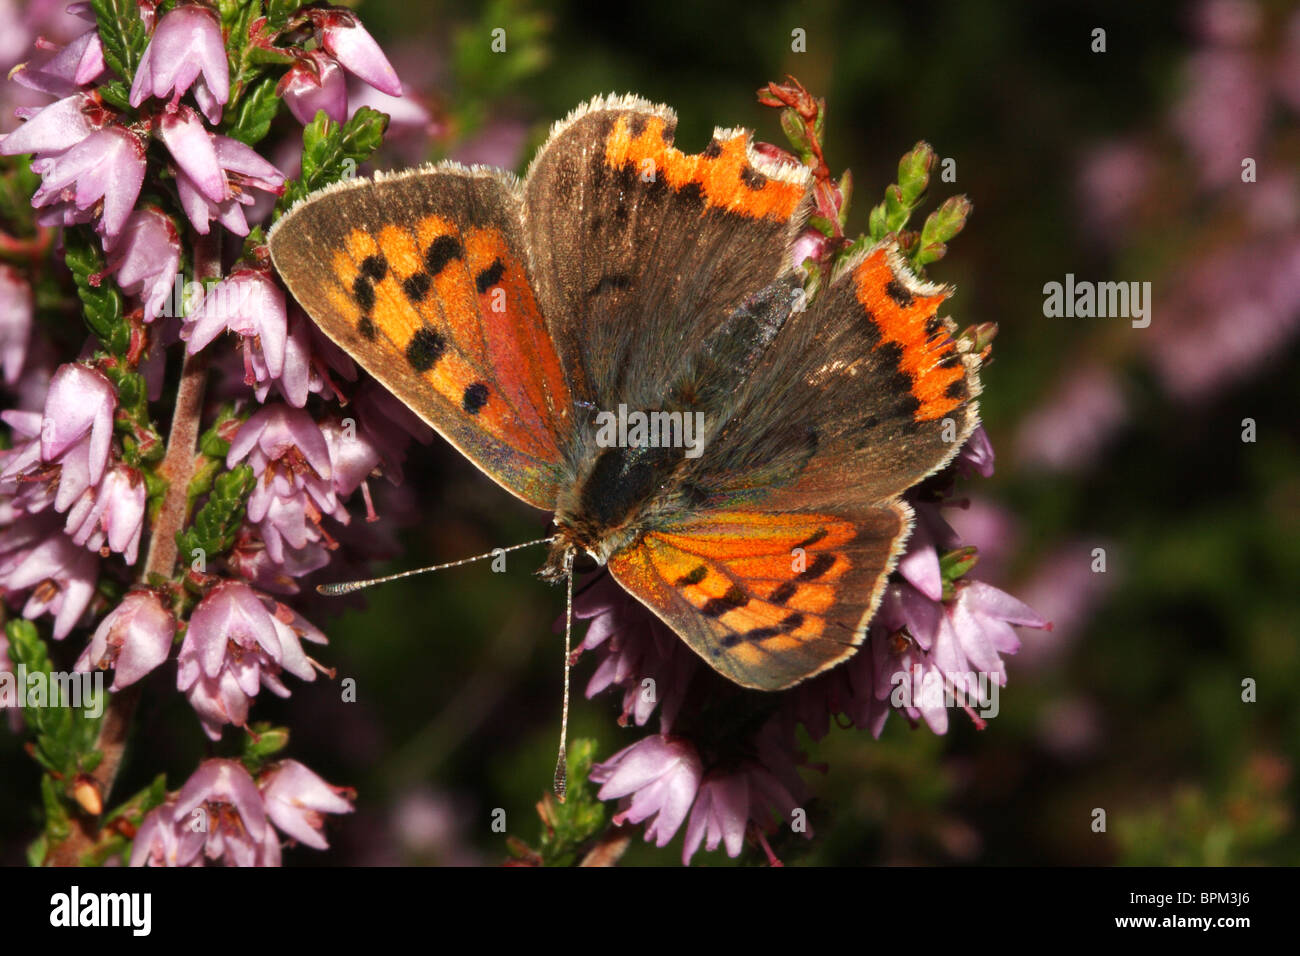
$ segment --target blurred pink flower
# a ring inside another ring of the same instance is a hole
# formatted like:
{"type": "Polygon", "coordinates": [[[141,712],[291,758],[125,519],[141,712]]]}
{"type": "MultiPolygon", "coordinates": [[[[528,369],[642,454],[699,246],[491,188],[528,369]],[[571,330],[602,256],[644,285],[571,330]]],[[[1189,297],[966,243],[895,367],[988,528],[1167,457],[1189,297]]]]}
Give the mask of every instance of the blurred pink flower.
{"type": "Polygon", "coordinates": [[[31,287],[21,273],[6,264],[0,264],[0,371],[7,386],[12,386],[17,382],[25,364],[32,328],[33,304],[31,287]]]}
{"type": "Polygon", "coordinates": [[[1045,403],[1024,419],[1020,426],[1016,440],[1016,453],[1021,462],[1026,465],[1062,471],[1076,470],[1094,461],[1103,445],[1128,417],[1127,404],[1113,373],[1095,364],[1086,364],[1068,373],[1045,403]]]}

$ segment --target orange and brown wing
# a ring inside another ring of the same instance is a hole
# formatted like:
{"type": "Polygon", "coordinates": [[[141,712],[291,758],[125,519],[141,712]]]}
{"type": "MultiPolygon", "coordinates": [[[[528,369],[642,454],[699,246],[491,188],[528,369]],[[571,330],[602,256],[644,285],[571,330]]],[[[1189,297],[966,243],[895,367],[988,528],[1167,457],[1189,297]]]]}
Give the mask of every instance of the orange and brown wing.
{"type": "Polygon", "coordinates": [[[707,512],[689,518],[671,528],[644,533],[632,546],[615,554],[608,564],[617,581],[678,633],[708,663],[726,678],[746,687],[769,690],[787,688],[850,657],[862,641],[910,524],[912,514],[905,504],[897,502],[848,514],[779,513],[745,510],[707,512]]]}
{"type": "Polygon", "coordinates": [[[561,477],[562,454],[571,426],[570,392],[529,279],[517,185],[503,175],[448,165],[368,180],[356,180],[316,193],[285,215],[271,232],[269,242],[275,266],[293,294],[321,329],[339,346],[502,486],[534,506],[552,509],[561,477]]]}
{"type": "Polygon", "coordinates": [[[529,169],[524,185],[525,227],[543,309],[579,397],[601,408],[648,407],[664,398],[681,375],[680,362],[695,351],[750,296],[791,270],[789,249],[810,208],[811,173],[804,166],[777,163],[755,151],[748,130],[718,128],[702,153],[687,153],[674,146],[676,118],[672,110],[633,96],[610,96],[591,100],[556,126],[529,169]]]}

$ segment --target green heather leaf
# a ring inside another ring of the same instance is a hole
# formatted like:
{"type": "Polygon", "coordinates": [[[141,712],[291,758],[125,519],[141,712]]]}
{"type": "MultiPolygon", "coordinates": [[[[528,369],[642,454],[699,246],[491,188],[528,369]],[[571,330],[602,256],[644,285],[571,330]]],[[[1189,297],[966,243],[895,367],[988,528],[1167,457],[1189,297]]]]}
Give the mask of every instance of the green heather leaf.
{"type": "Polygon", "coordinates": [[[124,316],[123,298],[115,283],[107,277],[99,277],[104,268],[104,261],[95,242],[88,238],[88,230],[70,229],[65,231],[65,262],[72,273],[83,308],[83,316],[90,330],[110,353],[116,356],[124,355],[130,347],[130,327],[124,316]]]}
{"type": "Polygon", "coordinates": [[[226,134],[232,138],[251,146],[256,144],[266,136],[279,108],[281,100],[276,94],[277,81],[273,78],[265,78],[254,85],[238,104],[233,118],[229,123],[226,134]]]}
{"type": "Polygon", "coordinates": [[[91,6],[97,18],[97,27],[103,48],[105,64],[129,84],[133,79],[141,58],[147,46],[149,38],[135,0],[91,0],[91,6]]]}
{"type": "Polygon", "coordinates": [[[217,476],[213,481],[208,500],[195,517],[192,526],[177,534],[177,542],[183,560],[188,560],[195,550],[202,550],[209,560],[230,548],[244,516],[246,499],[254,487],[255,479],[251,467],[245,464],[217,476]]]}
{"type": "Polygon", "coordinates": [[[357,167],[368,159],[380,145],[389,120],[388,115],[363,106],[347,123],[341,126],[332,121],[320,110],[313,121],[304,128],[303,141],[302,172],[298,180],[291,183],[277,205],[276,218],[298,201],[317,189],[355,174],[357,167]]]}

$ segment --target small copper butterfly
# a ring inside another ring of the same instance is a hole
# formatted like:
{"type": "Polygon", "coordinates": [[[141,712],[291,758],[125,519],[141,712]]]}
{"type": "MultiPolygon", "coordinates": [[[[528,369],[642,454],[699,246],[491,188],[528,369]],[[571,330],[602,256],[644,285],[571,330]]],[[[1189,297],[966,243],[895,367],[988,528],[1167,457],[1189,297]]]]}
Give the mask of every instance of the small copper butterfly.
{"type": "Polygon", "coordinates": [[[717,129],[705,150],[692,156],[674,148],[675,113],[635,96],[595,98],[555,126],[522,180],[502,172],[447,163],[340,183],[309,196],[280,219],[268,238],[274,263],[290,290],[325,334],[503,488],[555,517],[548,558],[538,574],[550,580],[568,577],[575,557],[595,559],[718,672],[743,687],[785,689],[849,658],[859,646],[912,525],[903,492],[949,462],[976,424],[979,359],[938,309],[951,290],[918,280],[889,240],[855,254],[809,302],[791,263],[792,244],[812,208],[810,170],[759,155],[745,130],[717,129]]]}

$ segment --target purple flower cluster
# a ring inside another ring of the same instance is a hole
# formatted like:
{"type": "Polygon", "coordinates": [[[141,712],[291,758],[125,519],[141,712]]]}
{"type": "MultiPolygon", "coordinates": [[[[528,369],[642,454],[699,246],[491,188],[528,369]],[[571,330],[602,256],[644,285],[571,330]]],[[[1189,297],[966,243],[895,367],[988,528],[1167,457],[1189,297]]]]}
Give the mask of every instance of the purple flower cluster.
{"type": "MultiPolygon", "coordinates": [[[[0,264],[0,371],[15,400],[0,416],[12,439],[0,455],[0,595],[29,619],[50,615],[54,638],[93,628],[75,669],[113,671],[112,691],[128,687],[175,658],[176,680],[208,738],[218,742],[227,724],[244,729],[259,692],[289,696],[289,677],[307,682],[328,671],[304,652],[304,643],[325,644],[325,634],[272,594],[295,594],[301,578],[324,567],[340,546],[335,535],[352,521],[345,502],[360,490],[366,519],[378,519],[368,480],[379,474],[398,484],[407,444],[432,437],[426,426],[371,383],[362,383],[351,360],[319,334],[272,274],[264,246],[236,242],[267,222],[289,182],[275,137],[254,146],[232,135],[247,80],[228,57],[237,42],[261,49],[280,101],[305,125],[322,109],[337,124],[350,116],[346,72],[393,104],[403,104],[401,83],[381,49],[350,10],[306,4],[277,28],[258,20],[247,37],[226,36],[215,4],[182,1],[159,16],[153,2],[137,5],[146,37],[132,75],[120,76],[110,64],[90,3],[69,7],[82,29],[61,32],[67,42],[40,41],[11,79],[44,104],[18,107],[19,126],[0,139],[0,156],[26,155],[40,180],[31,201],[37,230],[69,230],[92,240],[104,266],[86,279],[92,290],[110,282],[122,293],[129,344],[109,356],[95,338],[63,365],[34,322],[37,309],[31,275],[0,264]],[[153,403],[161,398],[167,357],[202,356],[208,401],[196,426],[206,429],[224,402],[217,438],[230,446],[224,457],[208,453],[213,469],[252,473],[241,524],[224,554],[180,554],[177,566],[150,566],[154,515],[172,477],[162,471],[160,428],[119,392],[122,376],[138,376],[153,403]],[[113,605],[95,597],[101,580],[116,581],[126,596],[113,605]]],[[[323,849],[322,814],[349,812],[350,802],[296,761],[282,761],[252,777],[241,763],[208,760],[183,788],[147,817],[132,855],[132,863],[278,863],[280,834],[323,849]],[[200,811],[209,825],[198,835],[187,824],[200,811]]],[[[288,130],[284,144],[295,149],[301,131],[288,130]]]]}
{"type": "Polygon", "coordinates": [[[146,815],[135,838],[130,861],[132,866],[202,866],[210,864],[241,866],[279,866],[281,857],[281,836],[320,850],[329,847],[323,832],[324,815],[351,813],[351,791],[332,786],[297,761],[284,760],[266,769],[254,779],[241,763],[231,760],[213,759],[205,761],[176,794],[146,815]]]}
{"type": "MultiPolygon", "coordinates": [[[[949,707],[956,704],[981,728],[993,685],[1005,686],[1007,674],[1003,657],[1020,649],[1015,627],[1046,628],[1049,622],[1019,600],[983,581],[946,577],[940,559],[960,551],[957,537],[943,518],[940,503],[913,498],[916,520],[912,536],[858,653],[843,665],[774,698],[774,711],[749,739],[720,748],[699,730],[701,698],[729,692],[669,629],[606,576],[575,597],[575,616],[591,621],[580,649],[597,654],[596,669],[586,688],[588,698],[611,687],[623,691],[623,724],[645,725],[658,707],[660,732],[637,741],[593,769],[590,779],[601,784],[599,798],[620,801],[615,823],[646,824],[645,838],[662,848],[685,823],[684,863],[702,846],[738,856],[748,835],[775,861],[764,837],[780,825],[791,826],[807,795],[796,732],[800,724],[814,741],[828,734],[831,720],[879,735],[890,713],[897,711],[913,724],[924,722],[936,733],[947,732],[949,707]],[[697,686],[709,681],[707,695],[697,686]]],[[[959,454],[953,473],[992,475],[994,450],[980,427],[959,454]]],[[[796,832],[812,834],[805,820],[796,832]]]]}

